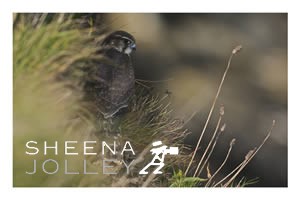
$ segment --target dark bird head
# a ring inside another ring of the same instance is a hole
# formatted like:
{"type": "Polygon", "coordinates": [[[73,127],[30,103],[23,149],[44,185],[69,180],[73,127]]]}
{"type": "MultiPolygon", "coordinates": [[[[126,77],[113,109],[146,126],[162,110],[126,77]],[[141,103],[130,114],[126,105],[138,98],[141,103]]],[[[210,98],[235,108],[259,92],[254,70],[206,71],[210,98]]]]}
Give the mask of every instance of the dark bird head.
{"type": "Polygon", "coordinates": [[[136,45],[134,37],[130,34],[124,31],[115,31],[107,36],[103,41],[101,45],[106,49],[114,49],[118,51],[119,52],[124,53],[128,55],[130,55],[132,51],[136,49],[136,45]]]}

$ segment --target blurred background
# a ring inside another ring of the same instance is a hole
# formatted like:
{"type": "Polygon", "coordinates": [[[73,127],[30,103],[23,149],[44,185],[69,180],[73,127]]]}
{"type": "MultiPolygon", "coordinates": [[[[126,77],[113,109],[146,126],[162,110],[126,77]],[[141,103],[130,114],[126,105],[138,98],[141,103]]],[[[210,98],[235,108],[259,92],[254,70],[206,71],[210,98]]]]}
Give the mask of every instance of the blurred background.
{"type": "MultiPolygon", "coordinates": [[[[253,186],[287,186],[287,14],[273,13],[229,14],[174,14],[170,13],[162,14],[88,14],[94,17],[96,24],[106,25],[110,30],[124,30],[134,35],[137,41],[137,51],[133,59],[137,79],[163,82],[150,83],[153,87],[163,92],[167,91],[171,93],[170,97],[174,111],[173,116],[187,121],[196,112],[193,118],[188,122],[187,127],[191,132],[185,143],[195,146],[200,135],[221,78],[225,69],[227,61],[232,49],[240,43],[243,47],[243,51],[234,57],[231,68],[224,84],[220,97],[217,102],[216,114],[221,103],[225,106],[225,117],[226,129],[218,142],[211,166],[212,170],[223,161],[229,142],[233,137],[237,140],[228,165],[228,171],[243,159],[248,150],[260,144],[272,123],[273,119],[277,121],[271,137],[247,167],[242,174],[249,178],[259,177],[259,183],[253,186]]],[[[213,117],[205,136],[211,136],[217,120],[213,117]]]]}

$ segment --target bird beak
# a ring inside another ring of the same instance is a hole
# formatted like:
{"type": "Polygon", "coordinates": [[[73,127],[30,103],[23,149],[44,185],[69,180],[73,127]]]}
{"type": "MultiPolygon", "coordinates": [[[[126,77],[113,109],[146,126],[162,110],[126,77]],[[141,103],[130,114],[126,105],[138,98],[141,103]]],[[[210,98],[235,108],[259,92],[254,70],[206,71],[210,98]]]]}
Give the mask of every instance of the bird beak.
{"type": "Polygon", "coordinates": [[[136,44],[134,42],[131,46],[132,51],[133,50],[136,50],[136,44]]]}

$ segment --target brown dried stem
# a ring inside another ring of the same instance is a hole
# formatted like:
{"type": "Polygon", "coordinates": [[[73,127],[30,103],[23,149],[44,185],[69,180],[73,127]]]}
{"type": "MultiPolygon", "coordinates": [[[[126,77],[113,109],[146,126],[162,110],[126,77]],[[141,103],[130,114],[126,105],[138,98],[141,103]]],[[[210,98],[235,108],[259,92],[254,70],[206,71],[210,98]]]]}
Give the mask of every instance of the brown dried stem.
{"type": "Polygon", "coordinates": [[[219,136],[220,132],[219,132],[218,136],[215,138],[217,139],[213,142],[215,143],[213,144],[211,149],[208,155],[200,169],[198,176],[199,174],[200,176],[205,166],[210,158],[210,157],[214,150],[216,144],[218,140],[218,137],[219,136]]]}
{"type": "Polygon", "coordinates": [[[228,150],[227,154],[224,160],[217,170],[216,171],[211,177],[208,181],[205,186],[208,187],[206,186],[210,186],[209,185],[214,177],[215,177],[225,164],[228,159],[229,156],[231,152],[233,146],[235,142],[235,139],[232,139],[231,143],[230,141],[230,146],[228,150]]]}
{"type": "Polygon", "coordinates": [[[224,82],[225,78],[230,67],[231,62],[233,57],[237,52],[241,50],[242,46],[240,45],[233,49],[228,61],[227,66],[222,77],[222,79],[219,85],[217,92],[210,110],[206,121],[201,134],[199,138],[196,146],[193,153],[192,157],[186,170],[185,169],[185,174],[186,176],[190,168],[192,163],[193,163],[196,153],[199,147],[201,141],[206,130],[207,126],[209,122],[213,111],[217,100],[224,82]]]}
{"type": "Polygon", "coordinates": [[[194,177],[196,176],[201,165],[209,149],[210,148],[213,141],[214,140],[218,130],[219,130],[219,127],[222,119],[222,115],[221,114],[218,120],[217,125],[214,132],[213,136],[212,136],[210,141],[206,148],[206,149],[199,162],[193,176],[194,177]]]}
{"type": "Polygon", "coordinates": [[[251,149],[245,157],[245,163],[243,163],[243,164],[231,179],[224,185],[225,187],[229,185],[236,177],[244,168],[252,159],[262,147],[271,135],[273,129],[275,125],[275,121],[274,119],[271,127],[268,133],[261,144],[260,145],[256,150],[256,148],[252,150],[251,149]]]}
{"type": "Polygon", "coordinates": [[[268,133],[264,139],[263,141],[258,148],[255,148],[249,151],[245,157],[245,159],[233,170],[221,180],[213,186],[216,187],[226,180],[226,179],[232,175],[234,175],[222,186],[226,187],[230,185],[230,184],[236,177],[244,168],[252,159],[257,153],[265,143],[271,135],[272,130],[275,125],[275,121],[274,119],[271,127],[268,133]]]}

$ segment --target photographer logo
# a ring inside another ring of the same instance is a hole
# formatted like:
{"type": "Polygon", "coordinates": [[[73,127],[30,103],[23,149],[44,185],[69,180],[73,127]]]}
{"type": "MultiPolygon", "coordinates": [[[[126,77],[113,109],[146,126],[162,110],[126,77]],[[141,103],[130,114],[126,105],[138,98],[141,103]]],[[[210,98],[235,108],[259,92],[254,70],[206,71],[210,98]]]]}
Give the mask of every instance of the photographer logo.
{"type": "Polygon", "coordinates": [[[146,171],[150,166],[154,166],[158,167],[153,171],[153,174],[162,174],[161,170],[165,164],[164,163],[164,159],[166,154],[174,155],[178,155],[178,147],[169,147],[169,148],[160,141],[157,141],[152,143],[153,147],[150,151],[154,156],[150,163],[149,163],[138,173],[141,174],[148,174],[148,172],[146,171]]]}

